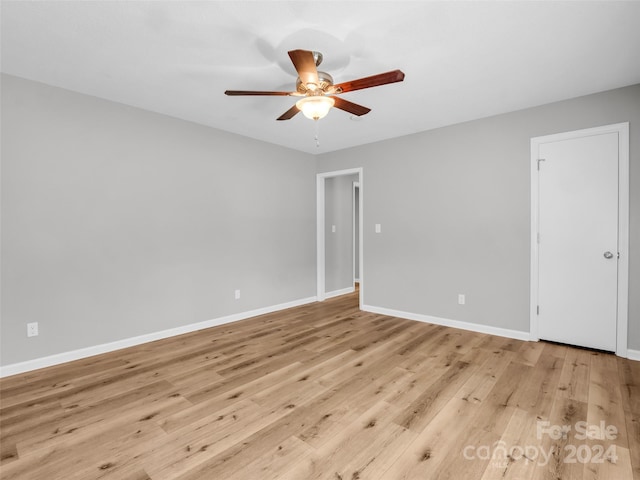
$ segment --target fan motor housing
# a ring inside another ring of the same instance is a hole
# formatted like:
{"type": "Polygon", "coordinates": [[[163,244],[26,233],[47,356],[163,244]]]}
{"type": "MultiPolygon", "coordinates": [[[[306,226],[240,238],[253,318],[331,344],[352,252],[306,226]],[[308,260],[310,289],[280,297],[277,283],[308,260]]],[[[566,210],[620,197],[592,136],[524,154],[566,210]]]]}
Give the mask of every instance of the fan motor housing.
{"type": "Polygon", "coordinates": [[[298,77],[296,83],[296,89],[299,93],[307,95],[320,94],[325,93],[327,88],[333,85],[333,79],[331,75],[325,72],[318,71],[318,85],[310,83],[306,84],[298,77]]]}

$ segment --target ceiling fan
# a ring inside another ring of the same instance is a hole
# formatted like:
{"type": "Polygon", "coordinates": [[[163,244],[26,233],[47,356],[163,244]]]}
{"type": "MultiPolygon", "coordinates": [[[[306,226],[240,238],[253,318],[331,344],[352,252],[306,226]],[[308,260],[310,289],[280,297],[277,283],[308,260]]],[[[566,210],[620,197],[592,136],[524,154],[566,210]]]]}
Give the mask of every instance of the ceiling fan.
{"type": "Polygon", "coordinates": [[[405,75],[401,70],[395,70],[334,85],[332,75],[316,70],[323,58],[322,53],[305,50],[291,50],[288,54],[298,74],[295,92],[226,90],[225,95],[234,96],[295,96],[302,97],[297,103],[280,116],[276,120],[289,120],[301,111],[308,118],[316,120],[324,117],[333,106],[337,108],[357,116],[367,114],[371,109],[346,100],[335,95],[357,90],[403,81],[405,75]]]}

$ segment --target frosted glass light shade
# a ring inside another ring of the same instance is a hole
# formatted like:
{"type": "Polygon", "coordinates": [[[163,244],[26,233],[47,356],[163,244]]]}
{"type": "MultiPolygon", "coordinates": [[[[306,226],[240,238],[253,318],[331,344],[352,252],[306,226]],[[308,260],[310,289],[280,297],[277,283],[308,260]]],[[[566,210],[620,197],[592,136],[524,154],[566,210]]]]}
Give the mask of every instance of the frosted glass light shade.
{"type": "Polygon", "coordinates": [[[317,120],[325,117],[333,106],[335,102],[332,97],[322,96],[309,96],[303,98],[296,102],[296,107],[309,119],[317,120]]]}

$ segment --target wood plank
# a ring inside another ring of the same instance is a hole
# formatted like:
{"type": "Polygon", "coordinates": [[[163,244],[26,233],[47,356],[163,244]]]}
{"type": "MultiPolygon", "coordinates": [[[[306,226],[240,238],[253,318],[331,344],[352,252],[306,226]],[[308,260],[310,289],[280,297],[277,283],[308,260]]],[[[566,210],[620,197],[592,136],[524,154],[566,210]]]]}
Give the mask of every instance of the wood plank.
{"type": "Polygon", "coordinates": [[[617,360],[613,355],[597,353],[591,355],[591,363],[589,384],[588,421],[589,425],[598,425],[601,421],[617,430],[615,444],[625,447],[628,443],[625,424],[625,413],[622,407],[623,403],[617,368],[617,360]]]}
{"type": "Polygon", "coordinates": [[[640,480],[640,415],[638,414],[627,412],[625,416],[628,444],[628,448],[630,455],[630,461],[634,480],[640,480]]]}
{"type": "MultiPolygon", "coordinates": [[[[203,417],[199,420],[171,432],[162,442],[155,444],[142,456],[141,461],[147,471],[155,478],[176,478],[191,471],[196,470],[205,463],[225,454],[228,450],[242,446],[249,439],[256,436],[261,431],[268,428],[290,414],[292,410],[284,408],[267,413],[252,402],[245,400],[232,405],[222,410],[212,412],[209,416],[203,417]]],[[[263,445],[266,454],[269,445],[263,445]]],[[[245,459],[245,464],[251,460],[245,459]]]]}
{"type": "Polygon", "coordinates": [[[629,361],[620,357],[616,357],[617,367],[619,374],[619,382],[621,391],[624,411],[631,412],[640,415],[640,362],[629,361]]]}
{"type": "MultiPolygon", "coordinates": [[[[540,448],[540,440],[536,434],[537,419],[536,415],[524,410],[516,408],[498,442],[490,444],[491,457],[480,480],[518,480],[531,478],[535,469],[544,462],[545,457],[540,448]]],[[[482,453],[477,448],[469,453],[482,453]]]]}
{"type": "Polygon", "coordinates": [[[296,462],[307,458],[313,453],[314,449],[305,442],[293,436],[273,446],[271,450],[229,476],[225,480],[242,480],[253,479],[268,480],[283,479],[291,470],[291,465],[296,462]]]}
{"type": "MultiPolygon", "coordinates": [[[[352,478],[355,473],[350,463],[358,463],[358,457],[367,456],[373,443],[380,437],[380,432],[386,429],[396,411],[393,406],[385,402],[378,402],[352,421],[344,425],[330,440],[326,442],[304,458],[287,474],[291,478],[303,478],[307,480],[322,479],[328,474],[332,474],[337,478],[352,478]]],[[[359,470],[357,476],[362,474],[359,470]]]]}
{"type": "Polygon", "coordinates": [[[580,349],[568,349],[566,355],[563,370],[558,385],[558,390],[557,395],[570,399],[586,403],[588,402],[589,390],[589,381],[591,357],[591,352],[580,349]]]}
{"type": "Polygon", "coordinates": [[[545,345],[543,342],[526,342],[521,345],[520,349],[516,353],[516,358],[513,360],[526,364],[524,365],[534,366],[538,361],[544,349],[545,345]]]}
{"type": "MultiPolygon", "coordinates": [[[[451,365],[447,369],[437,380],[426,389],[409,405],[400,413],[394,421],[399,425],[416,432],[420,432],[454,395],[460,388],[471,376],[478,367],[470,358],[465,357],[468,361],[456,361],[451,365]]],[[[483,351],[478,350],[474,353],[478,356],[484,355],[483,351]]]]}
{"type": "Polygon", "coordinates": [[[543,464],[538,463],[530,480],[567,479],[584,479],[584,463],[573,461],[572,453],[582,446],[585,442],[576,436],[576,425],[580,422],[586,422],[588,405],[584,403],[558,396],[555,401],[550,414],[548,418],[543,418],[539,424],[538,447],[545,457],[543,464]]]}
{"type": "Polygon", "coordinates": [[[515,355],[513,352],[502,350],[487,351],[489,355],[484,362],[462,386],[454,396],[474,403],[482,403],[493,389],[500,378],[510,364],[515,355]]]}
{"type": "Polygon", "coordinates": [[[517,393],[510,399],[518,407],[537,414],[539,416],[545,418],[549,416],[555,396],[558,391],[558,385],[565,362],[564,359],[550,355],[542,355],[531,369],[527,377],[527,381],[522,383],[517,393]]]}
{"type": "MultiPolygon", "coordinates": [[[[379,471],[371,478],[400,480],[401,479],[438,478],[435,474],[440,464],[450,457],[451,453],[457,450],[452,447],[457,444],[467,435],[470,422],[477,415],[480,406],[457,398],[452,398],[417,435],[416,439],[408,447],[386,471],[379,471]]],[[[460,456],[460,462],[464,458],[460,456]]]]}

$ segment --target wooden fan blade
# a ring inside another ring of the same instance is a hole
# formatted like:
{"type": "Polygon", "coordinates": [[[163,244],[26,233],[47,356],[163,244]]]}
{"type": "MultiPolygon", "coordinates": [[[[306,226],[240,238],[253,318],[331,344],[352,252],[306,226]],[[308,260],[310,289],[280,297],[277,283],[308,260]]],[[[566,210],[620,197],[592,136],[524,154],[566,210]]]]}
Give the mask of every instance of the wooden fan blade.
{"type": "Polygon", "coordinates": [[[399,70],[397,70],[350,81],[338,84],[333,87],[335,93],[342,93],[367,88],[403,81],[405,76],[403,72],[399,70]]]}
{"type": "Polygon", "coordinates": [[[288,52],[288,53],[301,81],[305,84],[311,83],[318,85],[319,80],[313,52],[305,50],[293,50],[288,52]]]}
{"type": "Polygon", "coordinates": [[[295,92],[284,92],[262,91],[254,91],[232,90],[226,90],[224,93],[229,96],[247,96],[245,95],[254,96],[290,96],[295,92]]]}
{"type": "Polygon", "coordinates": [[[371,109],[354,103],[346,100],[340,97],[331,97],[335,100],[334,107],[348,112],[357,116],[361,116],[370,113],[371,109]]]}
{"type": "Polygon", "coordinates": [[[279,121],[284,120],[288,120],[292,118],[294,116],[300,111],[295,104],[293,106],[279,117],[276,119],[279,121]]]}

